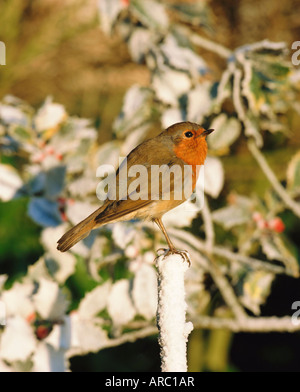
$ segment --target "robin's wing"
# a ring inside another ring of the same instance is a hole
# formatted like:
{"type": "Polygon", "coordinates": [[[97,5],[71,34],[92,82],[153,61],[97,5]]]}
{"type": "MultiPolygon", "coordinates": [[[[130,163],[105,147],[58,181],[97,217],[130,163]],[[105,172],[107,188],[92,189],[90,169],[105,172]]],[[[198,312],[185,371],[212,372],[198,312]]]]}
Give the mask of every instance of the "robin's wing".
{"type": "Polygon", "coordinates": [[[129,154],[126,160],[124,160],[117,171],[115,193],[114,191],[115,200],[106,200],[107,207],[96,217],[97,224],[102,224],[117,220],[124,218],[129,214],[133,215],[140,210],[151,206],[152,203],[158,200],[186,200],[189,196],[184,195],[182,191],[185,175],[183,162],[158,143],[153,143],[153,140],[149,140],[138,147],[129,154]]]}
{"type": "Polygon", "coordinates": [[[137,147],[130,153],[117,170],[116,185],[116,200],[126,199],[137,200],[158,200],[165,192],[172,191],[175,184],[182,184],[181,177],[182,177],[184,164],[182,160],[176,157],[175,153],[165,141],[165,139],[156,138],[148,140],[137,147]],[[159,178],[162,186],[158,191],[157,188],[159,178]],[[172,181],[168,187],[168,177],[172,181]],[[173,177],[175,175],[175,182],[173,177]],[[173,173],[170,177],[171,172],[173,173]]]}

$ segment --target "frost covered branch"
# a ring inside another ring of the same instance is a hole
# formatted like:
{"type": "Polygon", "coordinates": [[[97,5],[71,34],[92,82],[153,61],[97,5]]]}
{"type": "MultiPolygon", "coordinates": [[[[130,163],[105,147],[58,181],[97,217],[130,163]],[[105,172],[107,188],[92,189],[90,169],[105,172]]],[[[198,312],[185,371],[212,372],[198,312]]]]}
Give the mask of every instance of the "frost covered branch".
{"type": "Polygon", "coordinates": [[[192,43],[198,46],[215,53],[224,58],[227,59],[232,55],[232,52],[224,46],[208,39],[201,36],[195,33],[193,33],[188,29],[181,26],[181,30],[188,36],[192,43]]]}
{"type": "MultiPolygon", "coordinates": [[[[242,255],[243,254],[233,252],[226,248],[221,246],[215,245],[212,249],[212,254],[218,256],[223,257],[229,260],[238,262],[250,266],[251,268],[265,270],[277,274],[284,274],[295,277],[295,276],[283,267],[266,262],[253,257],[242,255]]],[[[181,240],[188,244],[196,250],[198,250],[204,253],[207,253],[207,247],[205,243],[190,233],[181,231],[173,228],[168,230],[177,240],[181,240]]],[[[205,266],[207,263],[203,264],[203,260],[198,260],[202,266],[205,266]]]]}
{"type": "Polygon", "coordinates": [[[206,197],[204,197],[204,203],[202,211],[202,216],[204,221],[206,237],[206,243],[207,251],[208,253],[212,253],[215,240],[215,235],[211,213],[208,202],[206,197]]]}
{"type": "Polygon", "coordinates": [[[218,318],[205,316],[201,316],[193,320],[195,328],[212,329],[227,329],[236,332],[294,332],[300,330],[300,325],[293,324],[290,317],[284,317],[280,318],[274,317],[261,317],[257,318],[251,317],[247,317],[242,320],[231,319],[223,318],[218,318]]]}
{"type": "MultiPolygon", "coordinates": [[[[138,339],[142,339],[157,334],[157,327],[152,325],[130,332],[125,333],[117,338],[107,339],[102,343],[101,349],[105,349],[115,347],[127,343],[131,343],[137,341],[138,339]]],[[[77,348],[72,348],[68,350],[66,355],[68,359],[74,357],[72,356],[85,355],[92,351],[88,350],[82,347],[75,347],[77,348]]]]}
{"type": "Polygon", "coordinates": [[[158,299],[157,320],[159,331],[159,341],[161,348],[162,372],[169,372],[173,371],[180,372],[187,372],[187,360],[186,356],[187,352],[187,339],[189,334],[192,330],[193,326],[191,322],[186,323],[186,309],[184,281],[184,274],[189,265],[184,261],[180,255],[171,255],[169,256],[159,256],[156,261],[158,272],[158,299]]]}

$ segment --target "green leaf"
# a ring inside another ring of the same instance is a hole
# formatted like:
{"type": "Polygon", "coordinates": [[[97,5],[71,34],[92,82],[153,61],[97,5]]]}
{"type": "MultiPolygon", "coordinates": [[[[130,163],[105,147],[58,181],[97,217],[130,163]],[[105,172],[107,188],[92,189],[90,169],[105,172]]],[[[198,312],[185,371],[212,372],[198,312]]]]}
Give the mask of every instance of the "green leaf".
{"type": "Polygon", "coordinates": [[[255,96],[256,100],[258,100],[262,94],[262,89],[261,91],[262,83],[262,82],[258,72],[254,70],[252,70],[252,75],[250,83],[250,89],[254,96],[255,96]]]}
{"type": "Polygon", "coordinates": [[[297,258],[297,251],[294,245],[284,236],[280,236],[277,234],[266,236],[262,236],[260,239],[262,245],[262,249],[268,259],[273,260],[281,261],[285,266],[288,273],[296,277],[300,276],[299,275],[299,264],[297,258]]]}
{"type": "Polygon", "coordinates": [[[272,77],[277,79],[278,78],[285,77],[289,74],[290,70],[290,69],[288,66],[278,62],[273,63],[273,61],[270,65],[269,63],[268,71],[268,75],[272,77]]]}
{"type": "Polygon", "coordinates": [[[243,284],[243,294],[241,298],[241,302],[256,315],[260,315],[260,306],[266,302],[266,300],[270,293],[271,289],[271,285],[274,279],[274,274],[262,271],[253,271],[255,272],[248,273],[245,280],[243,284]]]}

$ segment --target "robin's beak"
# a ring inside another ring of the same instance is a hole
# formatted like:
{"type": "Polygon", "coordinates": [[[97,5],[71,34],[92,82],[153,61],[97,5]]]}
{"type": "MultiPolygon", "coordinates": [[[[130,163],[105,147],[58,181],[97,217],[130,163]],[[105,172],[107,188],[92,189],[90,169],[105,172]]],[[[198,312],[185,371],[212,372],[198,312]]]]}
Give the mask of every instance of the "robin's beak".
{"type": "Polygon", "coordinates": [[[207,129],[209,130],[205,130],[198,136],[196,137],[205,137],[214,131],[214,129],[207,129]]]}

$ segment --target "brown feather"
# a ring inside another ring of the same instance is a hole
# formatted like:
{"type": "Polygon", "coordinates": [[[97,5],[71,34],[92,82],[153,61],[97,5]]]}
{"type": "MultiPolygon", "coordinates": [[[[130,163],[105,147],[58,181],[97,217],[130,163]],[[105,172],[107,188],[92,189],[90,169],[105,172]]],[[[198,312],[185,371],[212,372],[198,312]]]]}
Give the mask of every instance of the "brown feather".
{"type": "Polygon", "coordinates": [[[63,252],[68,250],[81,240],[87,237],[92,229],[95,228],[95,219],[102,211],[104,206],[102,206],[82,221],[65,233],[58,241],[57,249],[63,252]]]}
{"type": "MultiPolygon", "coordinates": [[[[116,200],[106,200],[103,206],[98,209],[85,219],[67,232],[59,239],[57,249],[63,252],[68,250],[79,241],[88,236],[91,230],[106,224],[121,220],[129,220],[134,218],[151,219],[161,218],[164,213],[184,202],[185,198],[178,200],[174,197],[175,185],[177,189],[184,184],[177,181],[174,185],[174,176],[171,176],[170,187],[170,200],[164,200],[164,181],[160,181],[160,187],[158,192],[159,200],[151,200],[152,181],[156,180],[151,178],[150,169],[152,165],[172,167],[177,164],[183,169],[185,164],[191,165],[194,170],[194,166],[203,164],[206,156],[207,148],[205,139],[186,140],[183,135],[186,130],[192,130],[195,135],[199,136],[205,130],[197,124],[186,122],[176,124],[170,127],[157,136],[142,143],[133,150],[127,157],[127,168],[125,164],[121,164],[116,173],[116,200]],[[138,193],[138,189],[129,194],[129,186],[138,178],[129,176],[128,170],[134,165],[143,165],[147,170],[147,176],[141,184],[147,183],[148,187],[143,195],[145,200],[138,198],[133,201],[133,196],[138,193]],[[127,179],[127,186],[122,190],[119,186],[119,180],[121,175],[127,179]]],[[[193,181],[194,186],[197,175],[194,172],[193,181]]]]}

